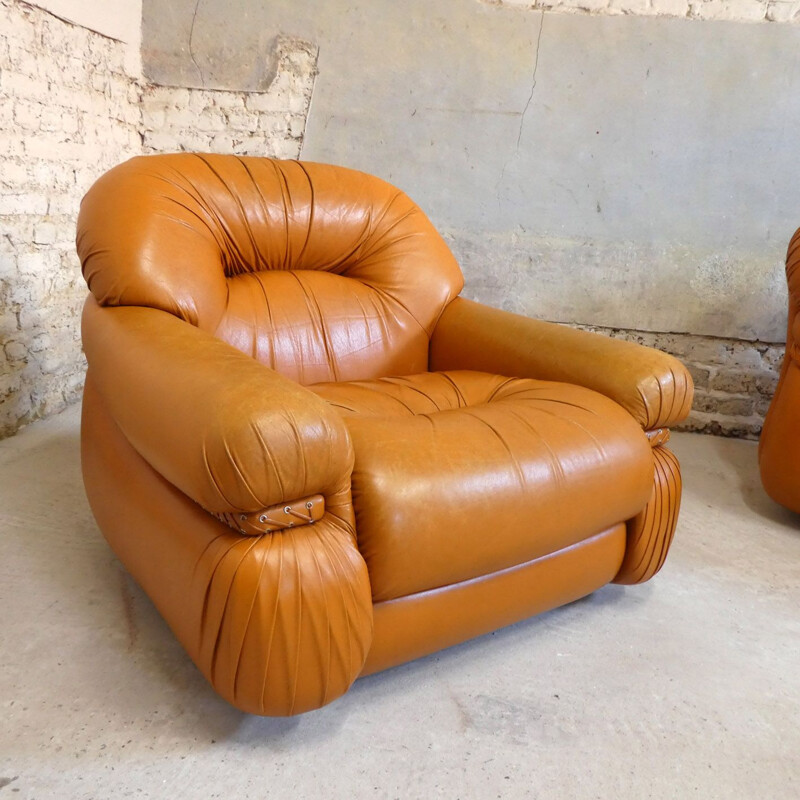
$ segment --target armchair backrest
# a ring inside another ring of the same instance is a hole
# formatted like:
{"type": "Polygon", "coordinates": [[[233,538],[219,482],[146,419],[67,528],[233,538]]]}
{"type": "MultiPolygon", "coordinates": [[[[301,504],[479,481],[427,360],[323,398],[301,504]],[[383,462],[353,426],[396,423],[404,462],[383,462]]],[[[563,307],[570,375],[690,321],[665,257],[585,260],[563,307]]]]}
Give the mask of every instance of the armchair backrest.
{"type": "Polygon", "coordinates": [[[312,163],[219,155],[177,154],[134,158],[103,175],[84,197],[79,215],[77,244],[85,279],[100,305],[146,305],[169,312],[215,335],[285,375],[305,384],[334,380],[353,380],[426,371],[430,333],[447,304],[460,292],[464,279],[449,249],[425,215],[406,195],[378,178],[344,168],[312,163]]]}

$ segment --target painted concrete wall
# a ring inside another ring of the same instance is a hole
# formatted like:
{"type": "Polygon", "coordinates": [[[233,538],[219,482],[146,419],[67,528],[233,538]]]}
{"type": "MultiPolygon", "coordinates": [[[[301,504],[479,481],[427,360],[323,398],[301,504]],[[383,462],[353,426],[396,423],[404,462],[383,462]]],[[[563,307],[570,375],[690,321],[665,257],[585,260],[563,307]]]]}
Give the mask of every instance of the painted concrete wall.
{"type": "Polygon", "coordinates": [[[784,337],[785,285],[781,263],[788,239],[800,220],[800,161],[793,157],[800,104],[791,100],[800,86],[800,29],[787,26],[753,26],[727,22],[700,24],[684,20],[503,13],[453,2],[439,25],[434,47],[405,49],[404,43],[438,26],[436,19],[424,19],[429,3],[416,5],[420,29],[380,32],[369,40],[348,43],[335,36],[320,45],[320,74],[303,157],[349,163],[384,176],[409,190],[446,234],[464,268],[470,292],[476,297],[527,314],[565,322],[776,341],[784,337]],[[353,51],[364,61],[353,65],[353,51]]]}
{"type": "Polygon", "coordinates": [[[569,13],[579,13],[619,15],[662,16],[708,20],[730,20],[754,22],[785,22],[796,23],[800,21],[800,2],[796,0],[480,0],[492,5],[502,5],[524,9],[546,9],[569,13]]]}
{"type": "Polygon", "coordinates": [[[680,356],[695,376],[697,399],[687,428],[756,437],[777,379],[784,337],[786,293],[782,262],[789,237],[800,220],[800,162],[794,157],[793,138],[800,121],[800,31],[797,0],[483,0],[335,1],[174,0],[170,5],[144,0],[143,58],[148,78],[161,84],[258,91],[273,80],[280,42],[289,37],[318,50],[318,71],[301,157],[350,165],[382,176],[405,189],[427,210],[458,256],[467,278],[466,294],[490,304],[656,346],[680,356]]]}
{"type": "Polygon", "coordinates": [[[145,70],[156,81],[256,88],[269,71],[270,45],[279,32],[312,40],[320,47],[319,71],[302,157],[347,164],[385,177],[412,194],[447,237],[463,266],[471,295],[517,311],[559,321],[638,330],[680,332],[776,342],[784,338],[785,294],[782,264],[786,243],[800,220],[800,165],[794,147],[800,116],[800,27],[629,16],[566,15],[459,0],[425,0],[292,3],[207,0],[194,15],[195,2],[164,4],[144,0],[145,70]]]}

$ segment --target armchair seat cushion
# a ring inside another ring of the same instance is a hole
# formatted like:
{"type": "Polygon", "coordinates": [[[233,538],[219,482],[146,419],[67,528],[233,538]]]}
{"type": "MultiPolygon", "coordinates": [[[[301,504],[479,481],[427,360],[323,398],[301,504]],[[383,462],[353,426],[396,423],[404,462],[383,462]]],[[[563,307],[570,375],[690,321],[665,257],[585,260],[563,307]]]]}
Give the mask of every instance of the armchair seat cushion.
{"type": "Polygon", "coordinates": [[[355,464],[352,480],[358,547],[367,562],[374,602],[389,600],[475,578],[565,549],[638,514],[646,504],[653,488],[653,456],[646,437],[629,413],[607,397],[576,385],[506,377],[471,371],[451,371],[365,381],[317,384],[309,388],[340,412],[353,440],[355,464]]]}

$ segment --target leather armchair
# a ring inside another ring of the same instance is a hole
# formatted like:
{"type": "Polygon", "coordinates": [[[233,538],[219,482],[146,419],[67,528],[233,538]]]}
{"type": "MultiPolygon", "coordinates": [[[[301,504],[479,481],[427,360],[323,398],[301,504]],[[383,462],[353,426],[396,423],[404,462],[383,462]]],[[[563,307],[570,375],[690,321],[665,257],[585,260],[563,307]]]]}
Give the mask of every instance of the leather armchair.
{"type": "Polygon", "coordinates": [[[793,236],[787,252],[786,265],[789,299],[786,349],[778,384],[766,416],[759,442],[759,463],[762,482],[766,491],[772,499],[793,511],[800,513],[800,352],[797,347],[800,340],[800,228],[793,236]]]}
{"type": "Polygon", "coordinates": [[[243,711],[272,715],[293,714],[322,706],[344,693],[355,678],[423,655],[586,595],[608,582],[635,583],[649,579],[663,564],[674,530],[682,491],[677,460],[665,447],[669,426],[685,418],[691,403],[692,381],[678,361],[652,349],[498,311],[458,297],[464,283],[457,263],[424,214],[404,194],[375,177],[333,166],[230,156],[184,154],[135,158],[111,170],[94,185],[81,204],[77,246],[90,292],[83,315],[83,341],[89,365],[83,402],[82,457],[86,490],[97,522],[116,553],[150,597],[198,667],[220,694],[243,711]]]}

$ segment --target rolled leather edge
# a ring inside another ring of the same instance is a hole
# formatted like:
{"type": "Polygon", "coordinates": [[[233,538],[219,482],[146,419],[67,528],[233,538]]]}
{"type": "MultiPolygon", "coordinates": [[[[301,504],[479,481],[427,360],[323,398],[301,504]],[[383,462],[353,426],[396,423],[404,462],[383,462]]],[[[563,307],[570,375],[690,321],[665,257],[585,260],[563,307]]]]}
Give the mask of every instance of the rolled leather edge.
{"type": "Polygon", "coordinates": [[[350,489],[331,497],[324,517],[314,524],[258,536],[241,536],[207,513],[151,467],[133,448],[112,418],[94,382],[94,370],[90,368],[85,385],[81,436],[83,476],[87,494],[96,522],[117,556],[145,591],[202,673],[221,696],[244,712],[282,717],[321,707],[344,694],[362,669],[373,636],[373,613],[368,571],[355,543],[350,489]]]}
{"type": "Polygon", "coordinates": [[[652,449],[655,462],[654,484],[650,499],[644,509],[627,523],[625,555],[621,567],[612,582],[620,584],[637,584],[649,580],[660,570],[664,563],[674,536],[681,502],[682,484],[679,461],[671,451],[662,445],[657,445],[652,449]]]}
{"type": "Polygon", "coordinates": [[[474,369],[515,377],[526,377],[577,384],[598,392],[614,400],[629,412],[645,430],[670,426],[686,418],[690,410],[693,397],[693,382],[687,370],[676,358],[652,348],[510,313],[459,297],[451,302],[440,319],[431,339],[430,370],[474,369]]]}
{"type": "Polygon", "coordinates": [[[336,412],[314,394],[211,335],[166,312],[142,307],[101,307],[90,294],[84,309],[82,324],[84,349],[97,387],[109,411],[132,446],[162,476],[210,512],[249,512],[315,494],[330,495],[349,485],[354,455],[348,431],[336,412]]]}

